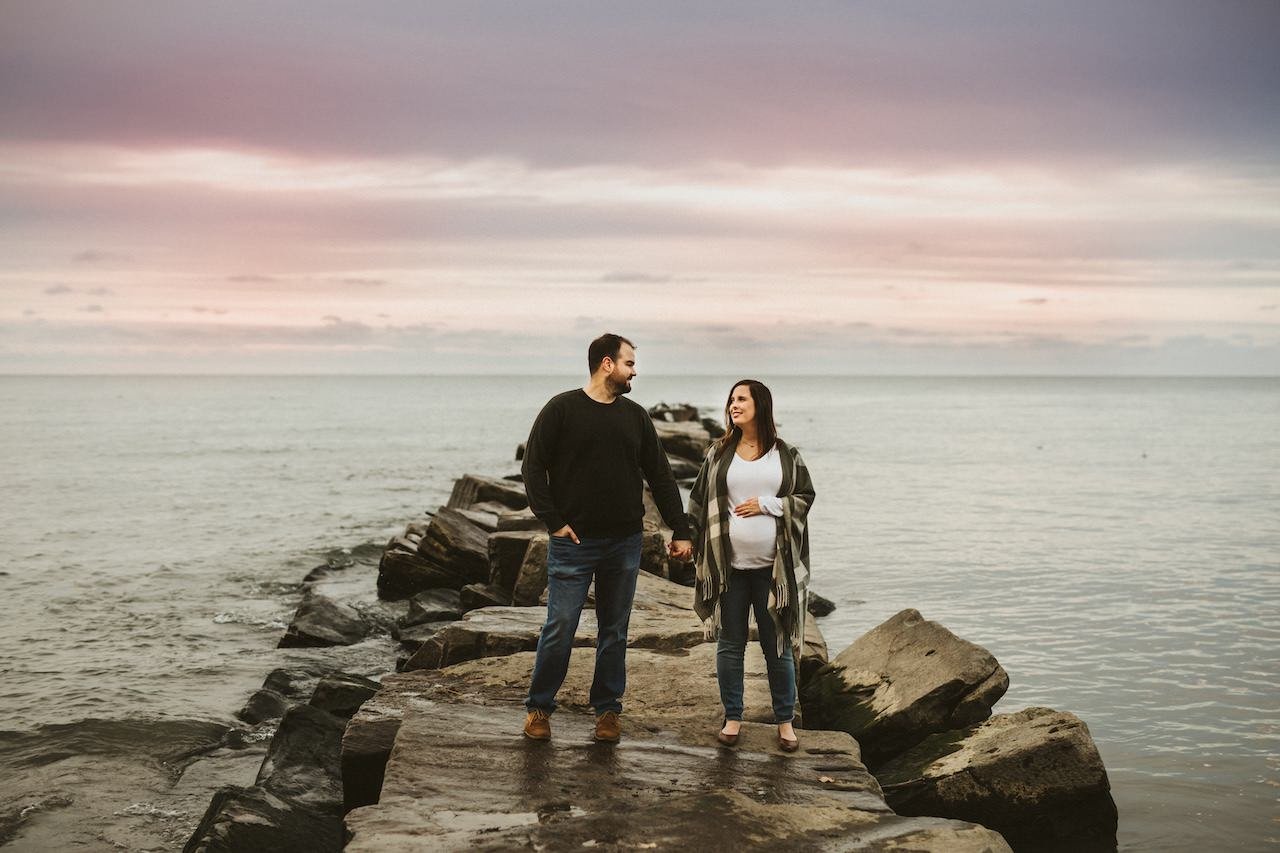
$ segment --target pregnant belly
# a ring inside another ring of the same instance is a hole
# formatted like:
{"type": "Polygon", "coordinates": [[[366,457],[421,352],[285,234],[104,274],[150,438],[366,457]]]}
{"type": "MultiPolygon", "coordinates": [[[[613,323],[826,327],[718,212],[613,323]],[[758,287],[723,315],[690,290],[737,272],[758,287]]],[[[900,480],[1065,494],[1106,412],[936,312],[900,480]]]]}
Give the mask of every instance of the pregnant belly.
{"type": "Polygon", "coordinates": [[[776,538],[776,519],[771,516],[763,515],[746,518],[730,517],[730,539],[734,555],[734,564],[745,561],[754,565],[767,565],[772,563],[774,557],[776,538]]]}

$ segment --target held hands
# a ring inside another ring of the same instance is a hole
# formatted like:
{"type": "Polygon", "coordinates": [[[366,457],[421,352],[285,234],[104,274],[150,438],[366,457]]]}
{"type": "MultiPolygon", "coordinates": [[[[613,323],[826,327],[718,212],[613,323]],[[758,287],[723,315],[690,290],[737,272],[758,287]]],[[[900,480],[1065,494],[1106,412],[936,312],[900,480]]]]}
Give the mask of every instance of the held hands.
{"type": "Polygon", "coordinates": [[[551,534],[554,537],[570,538],[575,544],[580,544],[580,540],[569,524],[567,524],[551,534]]]}
{"type": "Polygon", "coordinates": [[[687,561],[692,558],[693,548],[691,540],[674,540],[668,545],[669,554],[672,558],[683,561],[687,561]]]}
{"type": "Polygon", "coordinates": [[[759,515],[765,514],[760,505],[758,498],[753,497],[745,501],[734,507],[733,511],[736,516],[744,518],[759,515]]]}

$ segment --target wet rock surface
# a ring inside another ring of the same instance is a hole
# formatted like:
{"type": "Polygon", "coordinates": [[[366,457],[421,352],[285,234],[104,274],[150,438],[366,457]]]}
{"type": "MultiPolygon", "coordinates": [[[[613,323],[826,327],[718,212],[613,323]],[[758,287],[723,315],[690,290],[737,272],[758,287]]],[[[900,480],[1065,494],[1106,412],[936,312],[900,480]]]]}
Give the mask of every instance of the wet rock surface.
{"type": "Polygon", "coordinates": [[[345,835],[340,814],[302,807],[259,787],[237,788],[229,787],[218,791],[214,796],[204,817],[183,849],[184,853],[242,853],[246,851],[279,851],[283,853],[323,853],[342,850],[345,835]]]}
{"type": "Polygon", "coordinates": [[[990,717],[991,707],[1008,688],[1008,676],[990,652],[958,637],[936,622],[927,621],[916,610],[904,610],[859,638],[825,666],[817,670],[801,692],[809,726],[846,731],[859,740],[870,767],[874,767],[920,742],[930,734],[965,727],[990,717]]]}
{"type": "MultiPolygon", "coordinates": [[[[309,703],[292,705],[284,713],[260,767],[253,787],[231,786],[218,790],[183,851],[225,851],[270,850],[326,853],[343,849],[342,741],[348,716],[377,692],[378,683],[355,675],[337,673],[318,678],[309,703]]],[[[311,683],[315,673],[278,670],[270,675],[264,688],[279,696],[296,696],[301,685],[311,683]]]]}
{"type": "Polygon", "coordinates": [[[843,849],[1008,850],[997,834],[973,825],[932,818],[902,818],[890,812],[875,781],[858,760],[853,740],[837,733],[814,734],[808,749],[790,756],[772,747],[773,727],[747,724],[738,748],[718,748],[710,729],[628,712],[622,742],[616,746],[593,743],[591,715],[564,710],[553,716],[554,737],[547,743],[530,742],[519,734],[520,706],[445,699],[448,688],[423,686],[409,702],[388,761],[379,802],[347,814],[348,850],[471,849],[688,849],[725,850],[755,847],[766,842],[785,844],[788,849],[843,849]]]}

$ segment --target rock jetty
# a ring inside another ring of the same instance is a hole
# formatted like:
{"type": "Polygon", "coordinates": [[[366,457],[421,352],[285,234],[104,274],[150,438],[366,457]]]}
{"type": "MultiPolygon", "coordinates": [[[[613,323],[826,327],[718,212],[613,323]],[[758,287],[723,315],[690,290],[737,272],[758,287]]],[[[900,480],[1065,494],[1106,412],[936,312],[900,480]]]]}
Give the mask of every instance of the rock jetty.
{"type": "MultiPolygon", "coordinates": [[[[584,610],[550,743],[528,741],[519,733],[537,640],[545,612],[547,533],[528,510],[520,478],[463,475],[445,506],[414,520],[385,546],[375,578],[330,571],[311,577],[281,646],[346,646],[380,635],[394,636],[402,653],[376,681],[337,673],[274,672],[240,712],[246,722],[281,719],[254,786],[219,791],[186,850],[727,850],[759,849],[973,851],[1115,850],[1116,814],[1104,768],[1084,723],[1069,713],[1039,707],[993,716],[992,708],[1008,688],[1008,675],[990,653],[909,609],[889,618],[831,660],[816,618],[810,620],[799,668],[801,751],[789,755],[777,747],[763,657],[750,646],[746,666],[746,721],[738,746],[726,749],[713,738],[720,722],[714,651],[693,611],[689,568],[665,557],[670,535],[648,498],[645,551],[629,633],[628,682],[621,744],[594,744],[589,694],[595,641],[594,612],[584,610]]],[[[651,411],[670,459],[693,470],[716,433],[693,407],[663,405],[651,411]]],[[[813,613],[830,613],[834,604],[814,596],[813,613]]]]}

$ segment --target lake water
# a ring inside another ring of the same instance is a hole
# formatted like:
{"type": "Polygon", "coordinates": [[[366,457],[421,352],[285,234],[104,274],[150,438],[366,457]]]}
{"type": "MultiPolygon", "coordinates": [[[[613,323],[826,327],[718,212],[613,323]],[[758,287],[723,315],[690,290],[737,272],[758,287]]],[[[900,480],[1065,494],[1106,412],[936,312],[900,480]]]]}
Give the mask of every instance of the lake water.
{"type": "MultiPolygon", "coordinates": [[[[1262,850],[1280,840],[1280,379],[825,378],[768,376],[782,433],[806,455],[819,495],[811,518],[814,587],[840,607],[821,623],[833,653],[901,608],[912,607],[996,654],[1013,682],[997,712],[1040,704],[1077,713],[1089,725],[1110,773],[1124,850],[1262,850]]],[[[298,582],[310,567],[352,552],[366,562],[408,518],[445,502],[454,479],[465,472],[504,474],[517,470],[512,454],[545,398],[579,383],[573,377],[0,377],[0,591],[6,602],[0,637],[0,837],[14,849],[180,849],[218,784],[250,784],[261,756],[201,764],[177,778],[165,761],[221,730],[269,670],[312,653],[273,648],[298,599],[298,582]]],[[[655,377],[640,374],[633,398],[721,408],[733,377],[655,377]]],[[[385,643],[345,651],[355,670],[386,658],[385,643]]]]}

